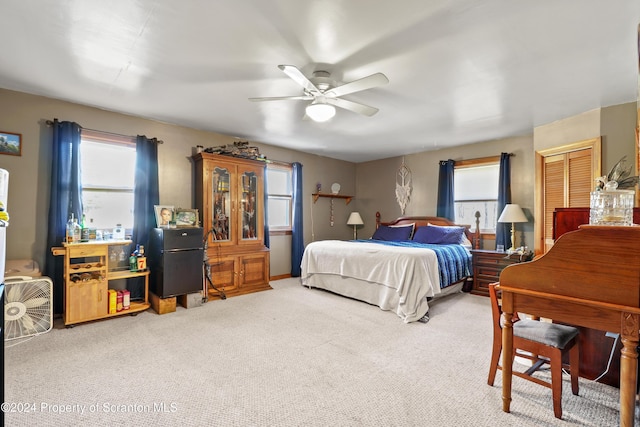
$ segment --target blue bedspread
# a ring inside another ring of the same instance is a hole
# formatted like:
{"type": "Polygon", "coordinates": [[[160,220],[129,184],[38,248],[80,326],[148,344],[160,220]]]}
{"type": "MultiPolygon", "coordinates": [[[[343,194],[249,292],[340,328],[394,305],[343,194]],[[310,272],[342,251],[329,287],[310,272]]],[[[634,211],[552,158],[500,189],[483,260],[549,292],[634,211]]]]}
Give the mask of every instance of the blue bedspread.
{"type": "Polygon", "coordinates": [[[432,249],[436,254],[438,262],[440,281],[440,288],[442,289],[465,278],[472,275],[472,258],[470,253],[466,248],[461,245],[453,244],[449,245],[443,244],[427,244],[410,241],[387,241],[367,239],[368,240],[356,240],[356,242],[361,242],[374,243],[392,246],[410,247],[432,249]]]}

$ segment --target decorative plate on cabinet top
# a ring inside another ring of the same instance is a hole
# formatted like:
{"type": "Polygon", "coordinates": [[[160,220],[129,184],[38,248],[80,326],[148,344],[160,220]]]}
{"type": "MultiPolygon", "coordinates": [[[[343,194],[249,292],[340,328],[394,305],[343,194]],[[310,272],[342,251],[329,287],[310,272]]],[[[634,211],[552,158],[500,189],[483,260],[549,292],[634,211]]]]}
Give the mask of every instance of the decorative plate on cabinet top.
{"type": "Polygon", "coordinates": [[[336,183],[333,183],[331,186],[331,190],[332,194],[338,194],[339,192],[341,187],[340,184],[336,183]]]}

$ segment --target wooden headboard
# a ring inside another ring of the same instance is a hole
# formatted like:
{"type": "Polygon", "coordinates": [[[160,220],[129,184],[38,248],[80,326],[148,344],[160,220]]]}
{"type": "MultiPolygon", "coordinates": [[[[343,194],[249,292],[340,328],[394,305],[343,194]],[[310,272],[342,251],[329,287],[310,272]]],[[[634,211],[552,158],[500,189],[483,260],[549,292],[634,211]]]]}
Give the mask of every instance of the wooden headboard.
{"type": "Polygon", "coordinates": [[[382,222],[380,212],[376,212],[376,229],[381,225],[391,226],[415,224],[416,229],[420,227],[429,224],[443,226],[459,226],[464,227],[465,234],[472,243],[472,247],[475,249],[480,249],[480,244],[479,215],[476,216],[476,227],[475,232],[470,232],[470,225],[464,225],[456,224],[448,219],[443,217],[421,216],[410,216],[400,217],[390,222],[382,222]]]}

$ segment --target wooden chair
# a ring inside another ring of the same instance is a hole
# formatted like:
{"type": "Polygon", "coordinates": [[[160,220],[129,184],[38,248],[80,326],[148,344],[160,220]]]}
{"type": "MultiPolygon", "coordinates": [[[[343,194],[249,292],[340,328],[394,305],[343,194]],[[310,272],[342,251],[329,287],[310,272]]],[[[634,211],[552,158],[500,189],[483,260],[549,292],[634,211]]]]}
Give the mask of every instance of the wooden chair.
{"type": "MultiPolygon", "coordinates": [[[[515,318],[513,325],[513,344],[514,350],[512,360],[517,356],[531,360],[533,364],[531,368],[524,372],[513,371],[513,375],[523,378],[552,389],[554,415],[558,418],[562,417],[561,397],[562,393],[562,358],[565,353],[569,353],[572,393],[578,396],[579,357],[578,329],[574,327],[536,320],[515,318]],[[549,363],[551,370],[551,383],[532,376],[544,363],[549,363]]],[[[493,322],[493,345],[491,363],[488,378],[488,384],[493,386],[497,370],[503,368],[499,365],[502,348],[502,312],[498,297],[499,284],[495,283],[489,285],[493,322]]]]}

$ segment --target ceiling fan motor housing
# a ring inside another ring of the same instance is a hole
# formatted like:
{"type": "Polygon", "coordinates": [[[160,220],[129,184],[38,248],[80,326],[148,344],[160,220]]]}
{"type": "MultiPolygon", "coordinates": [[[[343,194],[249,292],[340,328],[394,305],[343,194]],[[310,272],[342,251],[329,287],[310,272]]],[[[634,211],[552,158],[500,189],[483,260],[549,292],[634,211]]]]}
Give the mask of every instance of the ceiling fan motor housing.
{"type": "Polygon", "coordinates": [[[319,70],[314,72],[310,80],[316,87],[318,89],[323,93],[328,90],[336,86],[336,82],[330,78],[330,72],[319,70]]]}

